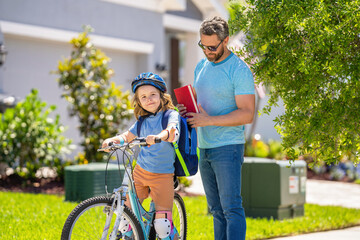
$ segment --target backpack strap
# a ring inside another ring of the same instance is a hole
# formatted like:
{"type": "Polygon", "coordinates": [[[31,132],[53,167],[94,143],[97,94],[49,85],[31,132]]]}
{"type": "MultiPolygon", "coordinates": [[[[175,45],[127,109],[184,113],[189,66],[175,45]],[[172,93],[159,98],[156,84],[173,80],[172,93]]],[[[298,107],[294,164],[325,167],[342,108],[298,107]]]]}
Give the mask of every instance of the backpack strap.
{"type": "MultiPolygon", "coordinates": [[[[174,148],[175,152],[182,167],[186,175],[186,176],[190,176],[189,172],[187,168],[186,164],[180,151],[177,142],[173,142],[172,144],[174,148]]],[[[162,123],[163,129],[166,129],[168,122],[169,116],[172,110],[168,109],[163,114],[162,123]]],[[[185,146],[187,149],[188,152],[188,146],[185,146]]],[[[181,126],[181,123],[179,123],[179,126],[181,126]]],[[[183,121],[181,118],[180,121],[183,121]]],[[[180,130],[181,132],[181,129],[180,130]]],[[[195,133],[196,135],[196,132],[195,133]]]]}
{"type": "Polygon", "coordinates": [[[137,134],[139,138],[140,136],[140,134],[141,126],[145,118],[141,116],[140,116],[138,120],[137,127],[137,134]]]}
{"type": "Polygon", "coordinates": [[[176,154],[181,165],[185,174],[185,176],[190,176],[190,174],[187,167],[182,155],[181,154],[177,143],[175,142],[171,143],[173,144],[176,154]]]}
{"type": "Polygon", "coordinates": [[[162,126],[163,130],[167,128],[169,116],[172,110],[169,109],[167,110],[163,113],[162,120],[162,126]]]}

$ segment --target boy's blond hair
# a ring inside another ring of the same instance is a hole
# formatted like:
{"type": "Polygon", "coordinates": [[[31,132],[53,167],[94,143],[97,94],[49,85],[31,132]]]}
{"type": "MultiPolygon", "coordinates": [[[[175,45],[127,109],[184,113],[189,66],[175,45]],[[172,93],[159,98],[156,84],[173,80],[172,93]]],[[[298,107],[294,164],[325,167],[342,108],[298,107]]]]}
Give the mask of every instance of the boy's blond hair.
{"type": "MultiPolygon", "coordinates": [[[[169,109],[174,109],[175,107],[172,101],[170,94],[161,92],[158,88],[157,90],[159,91],[160,95],[160,105],[158,111],[165,111],[169,109]]],[[[140,116],[144,116],[149,114],[149,112],[148,112],[141,106],[140,101],[138,97],[138,91],[136,91],[132,99],[132,105],[134,108],[134,114],[137,120],[138,120],[140,116]]]]}

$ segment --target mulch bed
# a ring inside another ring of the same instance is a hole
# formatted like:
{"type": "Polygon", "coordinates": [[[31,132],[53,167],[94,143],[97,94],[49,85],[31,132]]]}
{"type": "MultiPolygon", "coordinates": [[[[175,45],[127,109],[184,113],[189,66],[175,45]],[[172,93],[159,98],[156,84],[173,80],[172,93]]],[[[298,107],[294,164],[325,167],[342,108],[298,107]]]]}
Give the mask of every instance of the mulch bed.
{"type": "Polygon", "coordinates": [[[33,193],[56,194],[65,194],[64,183],[58,179],[56,178],[43,178],[37,179],[34,181],[27,181],[25,184],[20,177],[16,175],[10,175],[4,179],[0,179],[0,191],[22,192],[27,193],[33,193]]]}
{"type": "MultiPolygon", "coordinates": [[[[316,174],[312,171],[309,168],[307,171],[307,179],[321,180],[334,181],[336,181],[331,178],[331,176],[329,172],[327,172],[320,174],[316,174]]],[[[340,180],[335,180],[338,182],[353,182],[353,180],[346,176],[340,180]]]]}

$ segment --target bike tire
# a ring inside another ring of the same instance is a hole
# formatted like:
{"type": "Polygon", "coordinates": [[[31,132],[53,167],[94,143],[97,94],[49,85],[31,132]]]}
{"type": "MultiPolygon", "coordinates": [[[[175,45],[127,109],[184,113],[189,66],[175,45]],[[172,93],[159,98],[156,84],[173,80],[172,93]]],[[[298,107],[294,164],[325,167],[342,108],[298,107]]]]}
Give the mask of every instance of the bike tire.
{"type": "MultiPolygon", "coordinates": [[[[186,240],[187,238],[187,218],[185,206],[184,202],[180,195],[177,193],[175,193],[174,196],[172,213],[173,223],[174,225],[178,231],[180,236],[179,236],[178,240],[186,240]]],[[[149,236],[149,240],[154,240],[159,239],[161,238],[157,238],[155,229],[156,228],[152,227],[149,236]]]]}
{"type": "MultiPolygon", "coordinates": [[[[114,198],[105,196],[98,196],[96,197],[90,198],[82,202],[78,205],[75,208],[70,214],[67,219],[65,223],[62,231],[61,240],[70,240],[93,239],[101,239],[102,233],[105,226],[105,222],[108,214],[106,213],[112,205],[114,198]]],[[[118,236],[116,239],[144,240],[144,236],[139,222],[133,213],[129,208],[125,206],[124,210],[123,215],[129,222],[133,232],[132,237],[128,238],[127,236],[123,238],[120,232],[118,232],[118,236]]],[[[108,238],[112,230],[115,221],[116,215],[112,217],[111,223],[109,227],[108,238]]]]}

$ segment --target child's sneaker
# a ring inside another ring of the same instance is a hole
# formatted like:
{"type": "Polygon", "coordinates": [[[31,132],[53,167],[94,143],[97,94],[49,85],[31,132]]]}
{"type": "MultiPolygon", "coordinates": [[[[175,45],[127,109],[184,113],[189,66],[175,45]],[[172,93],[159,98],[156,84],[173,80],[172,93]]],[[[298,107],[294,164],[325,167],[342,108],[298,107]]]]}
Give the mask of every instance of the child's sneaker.
{"type": "Polygon", "coordinates": [[[129,231],[124,233],[121,233],[119,230],[117,234],[116,240],[133,240],[133,237],[132,230],[129,231]]]}
{"type": "Polygon", "coordinates": [[[133,239],[133,233],[131,229],[130,231],[128,231],[122,234],[124,240],[129,240],[133,239]]]}
{"type": "Polygon", "coordinates": [[[179,239],[179,235],[177,230],[174,226],[169,236],[169,239],[172,240],[178,240],[179,239]]]}

